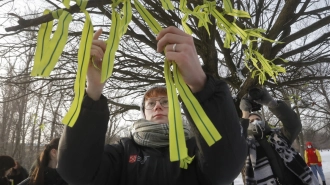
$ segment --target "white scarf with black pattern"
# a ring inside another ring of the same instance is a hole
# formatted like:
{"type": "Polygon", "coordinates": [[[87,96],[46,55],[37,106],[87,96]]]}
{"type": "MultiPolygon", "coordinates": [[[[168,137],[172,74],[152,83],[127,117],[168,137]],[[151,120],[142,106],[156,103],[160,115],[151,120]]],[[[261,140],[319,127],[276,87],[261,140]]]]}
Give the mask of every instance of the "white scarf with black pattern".
{"type": "MultiPolygon", "coordinates": [[[[282,137],[278,130],[273,130],[272,134],[268,137],[268,141],[275,150],[283,160],[286,167],[301,180],[303,184],[308,185],[319,185],[318,181],[315,177],[310,169],[306,164],[302,158],[286,141],[284,137],[282,137]]],[[[260,147],[258,143],[253,136],[249,136],[247,141],[249,148],[249,154],[246,160],[246,167],[245,171],[246,175],[245,179],[246,181],[246,185],[277,185],[278,183],[275,179],[268,160],[266,155],[264,156],[256,156],[256,151],[257,147],[260,147]]]]}
{"type": "MultiPolygon", "coordinates": [[[[161,124],[152,122],[144,119],[140,119],[134,123],[131,130],[131,134],[133,138],[136,143],[142,146],[145,146],[153,148],[157,148],[167,146],[169,145],[169,125],[167,124],[161,124]]],[[[183,124],[184,132],[186,140],[190,138],[190,130],[187,125],[183,124]]]]}

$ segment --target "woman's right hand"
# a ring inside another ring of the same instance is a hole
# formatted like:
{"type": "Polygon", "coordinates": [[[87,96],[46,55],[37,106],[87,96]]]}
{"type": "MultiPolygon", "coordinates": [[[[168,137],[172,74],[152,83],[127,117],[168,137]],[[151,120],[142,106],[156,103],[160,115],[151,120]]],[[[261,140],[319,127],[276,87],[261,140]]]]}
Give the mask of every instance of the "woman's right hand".
{"type": "Polygon", "coordinates": [[[99,29],[99,30],[95,32],[93,39],[90,55],[90,59],[87,74],[87,86],[86,91],[89,97],[96,101],[97,100],[99,100],[103,90],[105,83],[101,83],[101,78],[102,60],[106,49],[106,45],[105,41],[97,39],[99,38],[99,37],[102,33],[102,29],[99,29]]]}

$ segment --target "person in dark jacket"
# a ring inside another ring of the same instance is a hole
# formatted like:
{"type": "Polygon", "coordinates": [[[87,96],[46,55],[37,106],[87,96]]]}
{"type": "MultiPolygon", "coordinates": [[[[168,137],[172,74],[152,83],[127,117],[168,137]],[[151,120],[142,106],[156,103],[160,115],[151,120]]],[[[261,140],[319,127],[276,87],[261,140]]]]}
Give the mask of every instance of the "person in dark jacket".
{"type": "Polygon", "coordinates": [[[29,175],[29,174],[26,169],[19,164],[19,162],[15,161],[15,165],[12,169],[10,174],[8,175],[8,179],[10,179],[14,182],[13,185],[17,185],[18,184],[28,177],[29,175]]]}
{"type": "MultiPolygon", "coordinates": [[[[100,71],[91,64],[88,69],[86,94],[83,101],[80,114],[74,126],[70,127],[66,126],[60,141],[58,167],[58,173],[71,185],[82,185],[86,184],[101,185],[228,185],[236,178],[244,164],[247,151],[245,139],[242,135],[238,116],[232,100],[228,86],[224,81],[218,80],[204,73],[197,55],[192,36],[187,34],[175,27],[168,27],[161,31],[157,37],[158,43],[158,52],[164,51],[168,60],[176,62],[184,80],[216,128],[222,136],[221,140],[209,147],[198,131],[193,137],[189,137],[190,133],[188,127],[184,126],[188,155],[192,157],[187,169],[180,168],[180,161],[171,162],[169,154],[169,143],[168,120],[174,118],[169,116],[168,102],[166,88],[156,86],[147,91],[143,98],[142,111],[144,119],[140,119],[133,124],[132,134],[131,138],[123,138],[116,144],[104,145],[105,138],[109,116],[109,111],[106,98],[101,94],[104,84],[100,82],[100,71]]],[[[97,39],[103,30],[99,30],[95,34],[91,52],[96,66],[101,69],[101,60],[106,47],[103,41],[97,39]]],[[[194,128],[195,124],[191,120],[189,113],[185,110],[190,126],[194,128]]]]}
{"type": "Polygon", "coordinates": [[[241,124],[247,129],[247,134],[248,152],[245,170],[245,180],[247,185],[257,185],[261,184],[266,185],[274,184],[297,185],[319,185],[315,177],[302,158],[291,146],[301,130],[302,126],[299,118],[291,108],[284,101],[277,101],[273,99],[265,88],[260,89],[261,96],[257,99],[253,100],[249,95],[245,95],[241,100],[240,107],[242,114],[241,124]],[[263,119],[261,115],[256,112],[251,112],[253,102],[268,107],[271,112],[280,120],[284,127],[271,129],[267,122],[263,119]]]}
{"type": "Polygon", "coordinates": [[[19,184],[17,185],[68,185],[61,177],[57,172],[56,170],[57,160],[57,152],[60,138],[55,138],[50,141],[50,143],[46,145],[44,149],[38,157],[35,163],[34,162],[35,167],[34,167],[32,172],[28,178],[23,181],[19,184]]]}
{"type": "Polygon", "coordinates": [[[322,181],[322,185],[326,185],[325,177],[323,172],[322,165],[322,160],[321,156],[319,152],[316,148],[313,147],[312,142],[306,142],[306,147],[304,154],[306,164],[309,166],[316,177],[320,176],[322,181]]]}
{"type": "Polygon", "coordinates": [[[9,178],[8,180],[8,175],[10,174],[12,169],[15,165],[15,162],[13,158],[9,156],[5,155],[1,155],[3,156],[0,156],[0,185],[11,185],[12,183],[12,182],[9,178]]]}

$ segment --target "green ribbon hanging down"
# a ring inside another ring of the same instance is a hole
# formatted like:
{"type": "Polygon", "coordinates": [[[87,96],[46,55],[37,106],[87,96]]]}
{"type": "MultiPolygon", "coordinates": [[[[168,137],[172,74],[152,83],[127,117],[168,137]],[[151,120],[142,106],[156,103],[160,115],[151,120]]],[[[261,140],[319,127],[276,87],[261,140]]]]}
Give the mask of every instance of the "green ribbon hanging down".
{"type": "Polygon", "coordinates": [[[107,41],[107,45],[102,64],[102,71],[101,82],[103,82],[107,80],[112,75],[115,57],[115,54],[118,48],[120,40],[121,37],[126,33],[128,25],[130,22],[132,18],[132,13],[131,4],[130,0],[116,0],[118,1],[113,1],[112,8],[112,23],[110,31],[108,40],[107,41]],[[123,3],[122,11],[123,12],[119,13],[115,10],[119,3],[123,3]]]}
{"type": "Polygon", "coordinates": [[[164,74],[165,78],[168,97],[169,105],[169,110],[168,114],[169,122],[169,138],[170,156],[170,160],[172,161],[176,161],[184,159],[188,157],[188,151],[186,147],[186,144],[184,132],[183,128],[181,110],[179,100],[178,101],[176,89],[171,75],[169,62],[165,59],[164,68],[164,74]]]}
{"type": "MultiPolygon", "coordinates": [[[[264,31],[260,29],[249,29],[243,30],[237,26],[234,22],[232,23],[226,20],[222,14],[215,9],[215,6],[212,5],[213,2],[210,2],[209,4],[211,14],[215,17],[217,22],[217,26],[226,32],[226,36],[224,44],[224,47],[230,48],[230,44],[236,40],[235,35],[240,36],[242,44],[247,44],[249,48],[244,50],[245,58],[245,64],[250,71],[252,71],[252,78],[258,76],[259,83],[262,84],[266,79],[267,74],[272,77],[276,83],[276,77],[279,72],[285,73],[285,68],[282,67],[273,63],[273,60],[271,61],[267,59],[256,50],[252,50],[253,43],[259,41],[249,39],[252,37],[260,39],[269,41],[270,42],[275,42],[272,40],[264,37],[259,33],[264,31]],[[257,69],[253,70],[248,66],[248,61],[251,61],[253,66],[257,69]]],[[[242,11],[233,9],[230,0],[223,0],[224,4],[224,13],[235,17],[239,17],[250,18],[249,13],[242,11]]],[[[275,43],[281,43],[280,41],[275,43]]]]}
{"type": "Polygon", "coordinates": [[[252,77],[257,76],[261,85],[266,79],[266,74],[270,75],[276,82],[276,77],[279,72],[285,73],[285,69],[282,67],[274,64],[273,61],[264,58],[259,52],[255,50],[251,50],[253,43],[259,40],[252,40],[249,38],[254,37],[260,39],[269,41],[274,42],[273,40],[268,39],[264,37],[260,34],[261,29],[248,29],[244,30],[239,27],[235,24],[235,18],[233,23],[228,21],[223,14],[229,15],[235,17],[250,18],[250,16],[247,12],[239,10],[233,9],[232,5],[230,0],[223,0],[224,8],[224,12],[222,13],[218,12],[216,8],[216,1],[204,1],[203,5],[196,6],[193,11],[189,10],[186,6],[187,6],[187,0],[180,0],[179,8],[184,15],[182,19],[182,24],[185,32],[191,34],[192,32],[187,23],[189,15],[194,16],[199,20],[198,27],[203,26],[207,31],[209,33],[208,23],[210,23],[209,18],[211,15],[216,19],[216,23],[218,27],[226,33],[224,44],[224,48],[230,48],[231,43],[236,42],[236,36],[240,37],[242,44],[247,44],[249,49],[245,49],[245,64],[252,73],[252,77]],[[248,61],[251,61],[253,66],[257,69],[253,70],[248,67],[248,61]],[[260,63],[260,67],[258,66],[260,63]]]}
{"type": "Polygon", "coordinates": [[[77,5],[79,6],[81,11],[84,13],[86,18],[80,42],[78,54],[78,68],[74,86],[75,97],[67,113],[64,117],[62,121],[65,124],[69,126],[73,126],[77,119],[81,110],[81,105],[83,100],[85,88],[86,77],[89,64],[90,56],[90,49],[92,45],[93,37],[93,25],[92,25],[89,13],[85,10],[88,1],[84,0],[76,0],[77,5]]]}
{"type": "MultiPolygon", "coordinates": [[[[58,21],[58,25],[56,30],[51,39],[49,38],[53,27],[52,22],[44,23],[42,24],[38,33],[37,42],[37,46],[35,55],[34,60],[34,65],[31,74],[33,76],[39,76],[48,77],[53,69],[59,58],[62,52],[67,40],[68,36],[68,26],[72,19],[72,17],[70,13],[66,11],[60,10],[62,11],[56,11],[56,14],[52,13],[54,18],[59,18],[56,16],[60,16],[58,21]]],[[[49,13],[49,10],[45,10],[43,14],[49,13]]]]}
{"type": "MultiPolygon", "coordinates": [[[[53,26],[53,21],[52,21],[45,23],[41,24],[41,26],[38,32],[37,41],[37,45],[35,54],[34,59],[34,63],[31,74],[33,76],[38,76],[39,73],[40,75],[40,71],[41,65],[42,67],[41,61],[43,57],[46,52],[46,47],[49,46],[50,36],[53,26]]],[[[43,13],[44,15],[49,14],[50,10],[46,9],[43,13]]]]}
{"type": "MultiPolygon", "coordinates": [[[[52,13],[53,18],[59,19],[58,26],[52,38],[53,39],[49,39],[52,31],[53,25],[53,21],[46,23],[42,24],[38,33],[37,50],[36,48],[35,61],[34,66],[31,73],[32,76],[49,76],[62,52],[67,40],[68,34],[68,26],[72,19],[72,17],[70,13],[61,9],[50,13],[52,13]]],[[[85,9],[88,1],[86,0],[76,0],[77,5],[80,7],[81,11],[85,14],[86,18],[78,52],[78,68],[75,82],[74,87],[75,96],[71,106],[69,110],[63,119],[63,123],[72,126],[76,121],[80,112],[82,99],[83,99],[87,71],[89,62],[90,52],[93,36],[93,27],[91,23],[90,17],[88,13],[85,9]]],[[[70,0],[64,0],[63,3],[66,8],[69,9],[70,5],[69,6],[70,0]]],[[[45,15],[51,12],[49,10],[45,10],[44,13],[45,15]]]]}
{"type": "Polygon", "coordinates": [[[173,74],[175,85],[175,86],[178,90],[180,92],[180,96],[192,118],[196,126],[203,137],[209,146],[213,145],[215,142],[220,140],[221,136],[212,122],[205,113],[203,108],[201,106],[198,101],[195,97],[191,92],[189,88],[185,83],[179,71],[176,63],[172,63],[173,67],[173,74]]]}

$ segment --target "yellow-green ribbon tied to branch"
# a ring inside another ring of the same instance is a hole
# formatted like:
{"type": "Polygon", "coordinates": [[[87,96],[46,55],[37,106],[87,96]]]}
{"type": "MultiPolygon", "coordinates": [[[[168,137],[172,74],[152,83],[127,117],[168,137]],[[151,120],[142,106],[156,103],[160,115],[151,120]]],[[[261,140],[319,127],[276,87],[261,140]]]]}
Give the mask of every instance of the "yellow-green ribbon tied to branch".
{"type": "Polygon", "coordinates": [[[244,30],[235,24],[236,18],[234,17],[244,18],[250,18],[250,16],[247,12],[239,10],[233,9],[232,5],[230,0],[223,0],[224,10],[221,14],[216,8],[216,1],[204,1],[203,5],[196,6],[193,11],[187,8],[187,0],[180,0],[179,8],[184,15],[182,19],[182,24],[185,32],[191,34],[192,32],[187,23],[189,15],[196,17],[198,20],[198,27],[203,26],[207,31],[210,35],[209,31],[208,24],[212,24],[211,23],[208,17],[213,16],[216,20],[217,27],[224,31],[226,34],[224,44],[224,48],[230,48],[230,46],[233,42],[237,41],[237,37],[241,39],[241,43],[247,45],[249,49],[245,49],[245,64],[252,73],[252,77],[258,76],[259,82],[261,85],[266,79],[267,73],[276,83],[276,77],[279,72],[285,73],[285,69],[283,67],[276,65],[271,61],[263,57],[257,50],[251,51],[254,42],[258,42],[258,39],[267,40],[265,41],[273,42],[275,41],[263,37],[261,33],[265,31],[258,29],[248,29],[244,30]],[[225,15],[229,15],[235,18],[233,22],[229,22],[225,17],[225,15]],[[252,70],[248,65],[250,60],[252,64],[256,69],[252,70]],[[257,40],[253,40],[250,38],[257,38],[257,40]]]}
{"type": "MultiPolygon", "coordinates": [[[[35,55],[34,60],[34,65],[31,74],[33,76],[39,76],[48,77],[53,69],[59,58],[63,50],[67,40],[68,34],[68,26],[72,19],[71,13],[61,10],[63,11],[58,11],[52,16],[59,16],[59,17],[57,28],[53,35],[51,39],[50,38],[53,26],[53,22],[43,23],[40,28],[37,39],[37,46],[35,55]]],[[[45,9],[44,14],[48,14],[50,11],[45,9]]],[[[58,17],[54,17],[54,18],[58,18],[58,17]]]]}
{"type": "Polygon", "coordinates": [[[78,54],[78,68],[76,77],[74,87],[75,96],[70,108],[65,116],[62,121],[69,126],[73,126],[77,119],[79,115],[81,108],[82,101],[83,101],[86,78],[88,68],[90,57],[90,49],[92,44],[93,36],[93,27],[89,14],[85,9],[87,4],[87,1],[80,0],[76,0],[77,5],[79,6],[81,11],[84,13],[86,18],[80,42],[78,54]]]}
{"type": "MultiPolygon", "coordinates": [[[[50,38],[53,26],[53,21],[46,23],[42,24],[38,34],[37,47],[34,60],[34,66],[31,73],[32,76],[49,76],[62,52],[67,40],[68,36],[68,28],[71,21],[72,17],[70,13],[62,9],[52,12],[45,10],[44,13],[45,14],[51,13],[54,19],[59,19],[57,28],[51,39],[50,38]]],[[[76,0],[77,5],[79,6],[81,11],[84,13],[86,18],[83,30],[78,53],[78,68],[77,72],[74,86],[74,90],[75,96],[73,101],[69,110],[63,119],[63,123],[69,126],[73,126],[77,119],[81,109],[81,105],[83,98],[86,79],[86,76],[90,58],[90,49],[92,44],[93,34],[93,26],[90,17],[88,13],[85,9],[88,1],[84,0],[76,0]]],[[[64,0],[63,3],[66,8],[69,9],[70,5],[69,6],[70,0],[64,0]]]]}
{"type": "MultiPolygon", "coordinates": [[[[252,47],[254,42],[258,42],[258,39],[267,40],[265,41],[273,42],[275,41],[263,37],[261,33],[265,31],[261,29],[249,29],[243,30],[235,24],[235,21],[231,23],[231,22],[227,21],[223,15],[219,12],[213,6],[211,12],[212,15],[216,18],[217,26],[226,32],[226,36],[224,44],[224,47],[229,48],[231,43],[235,41],[237,35],[241,40],[242,44],[246,44],[249,48],[244,50],[245,56],[245,64],[252,73],[252,78],[258,76],[259,83],[263,84],[266,79],[266,74],[272,77],[276,83],[276,77],[279,72],[285,73],[285,68],[274,64],[273,62],[267,59],[256,50],[253,50],[252,47]],[[250,60],[252,64],[257,70],[252,70],[248,65],[250,60]],[[252,38],[257,38],[257,40],[250,39],[252,38]]],[[[226,14],[235,17],[250,18],[250,15],[246,12],[238,10],[233,9],[230,0],[223,0],[224,4],[224,10],[223,14],[226,14]]]]}
{"type": "MultiPolygon", "coordinates": [[[[59,19],[57,28],[51,40],[50,37],[53,26],[53,21],[42,24],[38,34],[37,49],[36,49],[34,66],[31,73],[32,76],[49,76],[62,52],[67,40],[68,34],[68,26],[72,19],[72,17],[70,13],[61,9],[53,12],[48,10],[44,10],[44,14],[51,13],[54,19],[59,19]]],[[[90,58],[90,49],[92,44],[93,34],[93,26],[89,15],[86,9],[88,0],[75,0],[80,9],[85,15],[86,18],[83,30],[78,53],[78,68],[74,88],[75,96],[69,110],[62,121],[69,126],[73,126],[77,119],[81,109],[81,105],[83,98],[87,71],[90,58]]],[[[101,80],[104,81],[110,77],[112,73],[114,57],[121,37],[126,31],[132,15],[131,5],[129,0],[114,1],[112,5],[113,14],[112,19],[112,25],[102,65],[102,76],[101,80]],[[124,3],[123,12],[117,13],[115,9],[119,3],[124,3]]],[[[70,0],[64,0],[63,3],[68,10],[70,1],[70,0]]]]}
{"type": "Polygon", "coordinates": [[[108,40],[107,41],[107,47],[104,56],[102,64],[102,72],[101,81],[103,82],[107,80],[112,75],[115,58],[115,54],[119,46],[120,38],[126,33],[128,25],[130,22],[132,18],[132,13],[131,4],[130,0],[114,0],[112,6],[112,23],[110,31],[108,40]],[[122,11],[118,13],[116,9],[119,3],[123,3],[122,11]]]}
{"type": "MultiPolygon", "coordinates": [[[[263,82],[267,79],[267,75],[269,75],[276,83],[276,76],[280,73],[284,73],[286,72],[285,68],[282,67],[278,65],[275,65],[271,59],[271,61],[267,59],[257,51],[252,49],[252,44],[248,44],[248,49],[244,50],[245,58],[245,66],[251,71],[252,71],[252,78],[253,78],[258,75],[259,84],[263,84],[263,82]],[[255,70],[253,70],[248,66],[248,61],[251,61],[252,65],[254,66],[255,70]]],[[[252,30],[248,29],[245,31],[247,32],[249,37],[260,38],[264,40],[266,40],[270,42],[274,42],[273,41],[262,36],[261,33],[265,32],[265,30],[260,29],[256,29],[252,30]]],[[[257,40],[251,40],[251,43],[253,42],[257,42],[257,40]]],[[[285,62],[287,62],[286,60],[279,58],[280,59],[285,62]]]]}

